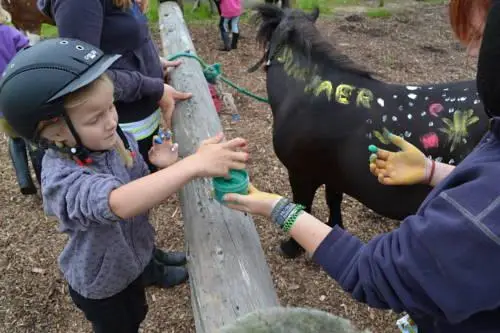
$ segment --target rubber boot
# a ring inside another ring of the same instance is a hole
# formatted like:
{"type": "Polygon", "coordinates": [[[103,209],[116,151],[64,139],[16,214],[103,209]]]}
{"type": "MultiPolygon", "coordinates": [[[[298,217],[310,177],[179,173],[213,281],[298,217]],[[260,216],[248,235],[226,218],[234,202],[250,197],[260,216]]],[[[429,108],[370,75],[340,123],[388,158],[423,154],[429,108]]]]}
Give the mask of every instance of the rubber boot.
{"type": "Polygon", "coordinates": [[[30,158],[33,168],[35,172],[36,178],[39,186],[41,187],[41,171],[42,161],[45,151],[42,149],[38,147],[27,144],[29,148],[28,149],[30,158]]]}
{"type": "Polygon", "coordinates": [[[227,32],[221,32],[222,39],[223,43],[223,47],[219,50],[222,51],[230,51],[231,49],[231,42],[229,37],[229,33],[227,32]]]}
{"type": "Polygon", "coordinates": [[[240,33],[233,33],[232,35],[232,39],[231,48],[233,49],[237,49],[238,41],[240,35],[238,34],[240,33]]]}
{"type": "Polygon", "coordinates": [[[27,195],[36,194],[37,190],[32,180],[29,167],[26,150],[26,146],[24,140],[21,138],[9,138],[8,143],[8,148],[10,157],[15,170],[17,180],[20,190],[23,195],[27,195]]]}

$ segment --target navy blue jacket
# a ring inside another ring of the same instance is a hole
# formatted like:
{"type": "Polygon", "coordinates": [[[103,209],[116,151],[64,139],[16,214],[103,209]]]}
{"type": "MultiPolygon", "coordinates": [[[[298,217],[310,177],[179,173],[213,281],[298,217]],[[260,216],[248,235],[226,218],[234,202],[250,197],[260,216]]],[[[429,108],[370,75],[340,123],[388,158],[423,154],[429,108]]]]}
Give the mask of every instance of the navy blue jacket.
{"type": "Polygon", "coordinates": [[[471,154],[462,161],[449,176],[436,186],[423,203],[416,214],[405,219],[397,230],[377,236],[365,245],[356,237],[338,227],[334,228],[315,252],[314,259],[348,292],[357,300],[377,308],[393,309],[398,312],[407,311],[419,327],[419,333],[471,333],[500,332],[500,118],[493,118],[489,131],[471,154]]]}
{"type": "Polygon", "coordinates": [[[99,47],[106,53],[121,54],[122,58],[113,64],[108,73],[115,85],[115,103],[119,116],[120,123],[128,123],[144,119],[153,113],[158,107],[158,102],[162,96],[164,87],[163,73],[157,48],[152,40],[147,20],[134,2],[133,7],[127,10],[123,10],[114,6],[112,0],[38,0],[38,6],[44,13],[53,18],[56,23],[60,37],[75,38],[99,47]]]}

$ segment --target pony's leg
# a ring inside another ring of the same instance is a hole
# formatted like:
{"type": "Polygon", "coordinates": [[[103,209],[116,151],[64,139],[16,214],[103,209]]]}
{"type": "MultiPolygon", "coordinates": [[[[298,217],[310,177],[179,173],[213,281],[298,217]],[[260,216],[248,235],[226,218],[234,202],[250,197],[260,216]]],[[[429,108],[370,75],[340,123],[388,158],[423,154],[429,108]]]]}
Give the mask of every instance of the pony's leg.
{"type": "MultiPolygon", "coordinates": [[[[305,211],[311,213],[314,196],[316,191],[320,184],[318,184],[309,177],[304,177],[304,173],[295,174],[289,171],[289,180],[292,188],[293,196],[293,202],[305,206],[305,211]]],[[[302,254],[305,250],[292,238],[289,239],[281,243],[280,248],[283,255],[289,258],[295,258],[302,254]]]]}
{"type": "Polygon", "coordinates": [[[329,216],[328,225],[333,228],[336,224],[343,228],[342,216],[341,211],[341,205],[343,197],[343,193],[335,190],[333,186],[327,184],[325,194],[327,204],[329,208],[329,216]]]}

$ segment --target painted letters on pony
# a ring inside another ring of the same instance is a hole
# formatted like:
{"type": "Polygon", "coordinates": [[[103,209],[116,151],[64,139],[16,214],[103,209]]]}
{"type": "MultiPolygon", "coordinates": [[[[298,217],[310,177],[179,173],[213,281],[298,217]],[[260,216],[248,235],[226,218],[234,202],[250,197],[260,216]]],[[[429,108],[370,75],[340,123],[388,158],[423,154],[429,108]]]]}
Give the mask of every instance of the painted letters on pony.
{"type": "MultiPolygon", "coordinates": [[[[478,97],[474,81],[427,85],[400,85],[390,84],[374,79],[370,72],[359,68],[347,57],[339,52],[321,36],[314,24],[319,12],[308,14],[298,10],[283,10],[273,6],[261,5],[256,7],[259,24],[257,38],[266,49],[267,63],[267,89],[274,120],[273,127],[273,141],[275,152],[282,163],[287,167],[294,201],[304,205],[309,212],[318,186],[326,185],[326,199],[330,210],[329,225],[342,224],[340,206],[344,192],[383,216],[400,219],[414,213],[432,188],[425,185],[401,186],[386,186],[379,184],[369,171],[367,157],[367,147],[371,144],[389,144],[381,134],[385,128],[395,134],[402,136],[434,159],[453,164],[459,163],[470,153],[487,129],[488,120],[478,97]]],[[[296,241],[289,240],[280,247],[287,256],[294,257],[302,252],[296,241]]],[[[387,147],[393,150],[397,147],[387,147]]]]}

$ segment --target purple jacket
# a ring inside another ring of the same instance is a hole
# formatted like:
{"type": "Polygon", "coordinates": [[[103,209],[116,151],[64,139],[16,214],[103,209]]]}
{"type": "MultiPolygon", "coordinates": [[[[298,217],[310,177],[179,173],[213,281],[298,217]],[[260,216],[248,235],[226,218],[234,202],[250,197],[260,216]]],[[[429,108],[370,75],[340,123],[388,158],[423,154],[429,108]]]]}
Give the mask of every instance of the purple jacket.
{"type": "Polygon", "coordinates": [[[3,73],[7,65],[16,54],[20,50],[25,47],[29,45],[29,39],[19,31],[11,26],[0,24],[0,73],[3,73]]]}
{"type": "MultiPolygon", "coordinates": [[[[43,159],[42,174],[42,192],[44,208],[47,214],[57,217],[60,231],[68,235],[68,240],[59,258],[59,266],[70,286],[82,296],[92,299],[103,299],[114,295],[123,290],[142,273],[151,259],[153,251],[154,231],[149,221],[148,214],[142,214],[123,221],[111,211],[109,205],[109,196],[111,191],[116,188],[150,173],[141,155],[136,153],[133,167],[129,169],[124,165],[118,152],[114,150],[92,154],[93,164],[88,167],[81,167],[70,159],[49,148],[43,159]]],[[[131,135],[127,133],[127,139],[137,153],[137,144],[131,135]]]]}
{"type": "Polygon", "coordinates": [[[357,300],[378,308],[384,308],[408,312],[419,327],[419,333],[489,333],[500,332],[500,139],[500,118],[494,118],[490,130],[471,154],[457,166],[451,174],[433,189],[415,215],[407,217],[396,230],[376,237],[365,244],[356,237],[338,227],[334,228],[315,252],[314,259],[348,292],[357,300]]]}
{"type": "MultiPolygon", "coordinates": [[[[8,25],[0,24],[0,76],[5,70],[7,65],[16,54],[23,48],[29,45],[29,41],[28,38],[16,29],[8,25]]],[[[1,110],[0,111],[0,118],[3,117],[1,110]]]]}
{"type": "Polygon", "coordinates": [[[115,85],[115,103],[119,116],[120,123],[136,122],[150,116],[158,107],[158,103],[163,93],[164,85],[163,72],[159,58],[158,50],[151,37],[147,20],[135,3],[131,9],[123,10],[114,6],[112,0],[37,0],[38,6],[46,15],[53,18],[56,23],[60,37],[76,38],[96,46],[106,53],[115,53],[123,55],[120,59],[112,65],[108,73],[115,85]]]}

